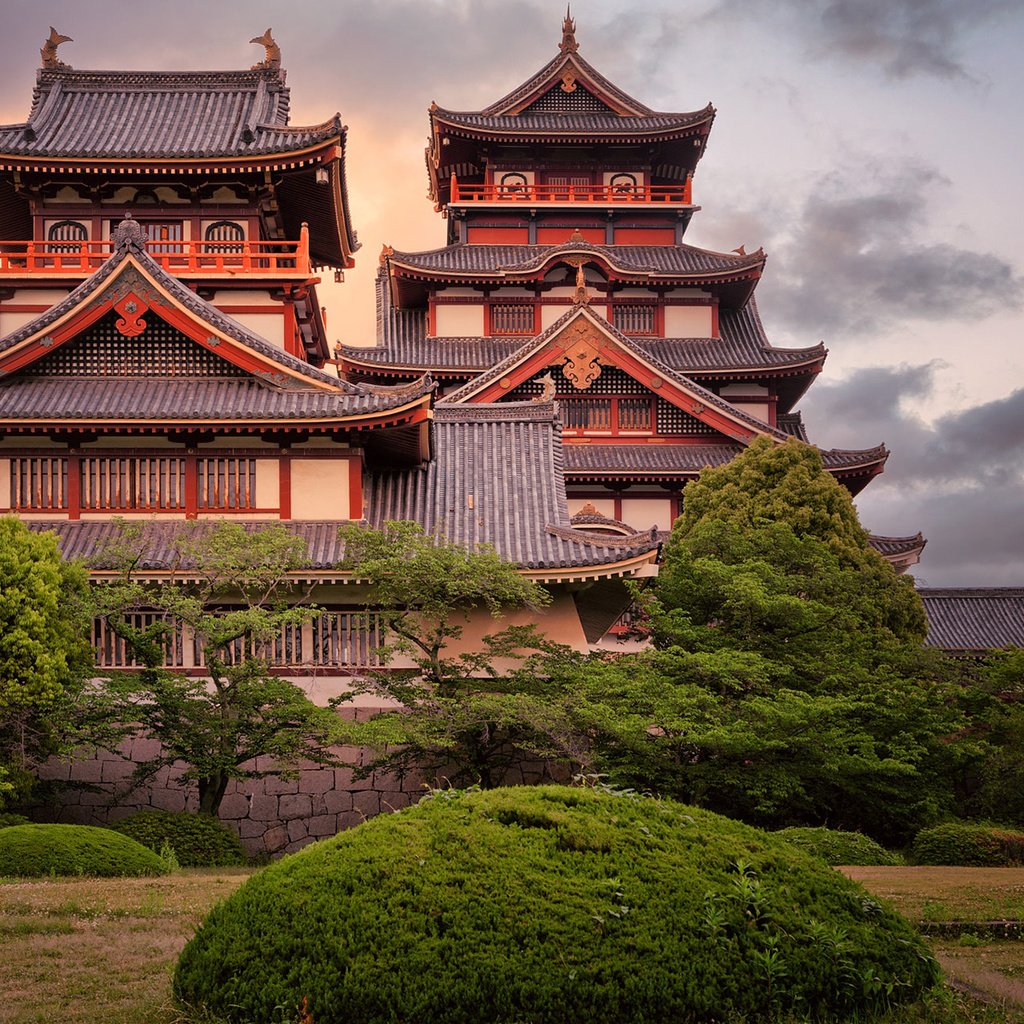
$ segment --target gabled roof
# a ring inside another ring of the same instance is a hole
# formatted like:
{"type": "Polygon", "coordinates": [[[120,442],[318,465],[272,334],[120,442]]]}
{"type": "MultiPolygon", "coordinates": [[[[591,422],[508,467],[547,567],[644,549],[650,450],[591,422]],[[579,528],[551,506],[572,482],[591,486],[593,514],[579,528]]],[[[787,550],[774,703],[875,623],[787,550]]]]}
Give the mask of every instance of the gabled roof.
{"type": "Polygon", "coordinates": [[[563,449],[554,403],[542,402],[459,405],[439,401],[434,411],[435,458],[423,467],[399,472],[370,472],[367,483],[366,503],[371,524],[378,527],[390,520],[403,519],[418,521],[428,533],[438,532],[464,546],[491,545],[503,558],[550,579],[577,572],[587,578],[627,574],[655,557],[659,542],[648,533],[600,539],[573,528],[567,510],[562,463],[563,449]]]}
{"type": "MultiPolygon", "coordinates": [[[[356,368],[398,370],[410,373],[430,372],[450,378],[479,373],[516,352],[523,345],[523,337],[481,336],[429,337],[423,308],[406,309],[394,306],[386,274],[382,267],[376,281],[378,345],[372,346],[341,345],[339,353],[346,365],[356,368]]],[[[804,370],[810,375],[817,372],[828,353],[823,344],[797,349],[775,348],[769,343],[756,308],[754,296],[740,309],[720,309],[718,338],[632,338],[636,346],[678,371],[689,375],[804,370]]]]}
{"type": "Polygon", "coordinates": [[[918,590],[924,604],[928,621],[927,645],[961,653],[979,653],[989,649],[1011,647],[1024,647],[1024,588],[923,588],[918,590]]]}
{"type": "Polygon", "coordinates": [[[601,356],[601,365],[617,365],[667,401],[683,409],[709,426],[746,445],[757,436],[767,436],[781,442],[787,435],[697,384],[651,355],[613,325],[583,304],[576,304],[542,333],[528,341],[515,353],[445,397],[447,402],[493,401],[500,393],[508,393],[545,365],[562,365],[576,346],[586,349],[585,360],[601,356]]]}
{"type": "Polygon", "coordinates": [[[160,419],[165,416],[178,420],[309,419],[346,420],[429,405],[432,386],[428,378],[395,389],[344,382],[283,351],[198,296],[146,253],[139,225],[127,218],[115,233],[113,255],[66,298],[0,341],[0,422],[160,419]],[[160,373],[118,376],[107,373],[77,373],[64,378],[33,375],[33,371],[105,317],[119,317],[117,330],[128,340],[147,345],[147,318],[166,322],[223,369],[214,379],[198,380],[160,377],[160,373]]]}
{"type": "Polygon", "coordinates": [[[59,159],[77,162],[95,159],[126,161],[155,160],[251,159],[299,152],[342,140],[345,130],[338,114],[318,126],[289,126],[290,95],[283,69],[258,67],[245,71],[205,71],[155,72],[84,70],[63,67],[39,69],[28,121],[0,127],[0,162],[6,157],[59,159]]]}

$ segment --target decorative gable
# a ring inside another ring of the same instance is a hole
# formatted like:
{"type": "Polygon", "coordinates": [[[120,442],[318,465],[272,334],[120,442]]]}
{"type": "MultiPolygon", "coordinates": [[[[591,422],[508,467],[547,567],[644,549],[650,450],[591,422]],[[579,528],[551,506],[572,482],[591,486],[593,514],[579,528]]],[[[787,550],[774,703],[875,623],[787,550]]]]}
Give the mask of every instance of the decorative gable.
{"type": "Polygon", "coordinates": [[[567,68],[559,85],[551,89],[519,112],[520,115],[543,114],[591,113],[616,114],[617,112],[591,92],[579,85],[575,76],[571,70],[567,68]]]}

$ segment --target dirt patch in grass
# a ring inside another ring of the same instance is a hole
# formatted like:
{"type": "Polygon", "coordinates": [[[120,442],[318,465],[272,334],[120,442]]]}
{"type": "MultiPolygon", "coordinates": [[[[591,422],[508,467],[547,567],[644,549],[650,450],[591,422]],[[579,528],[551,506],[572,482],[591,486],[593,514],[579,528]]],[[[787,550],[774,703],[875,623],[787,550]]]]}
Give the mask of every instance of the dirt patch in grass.
{"type": "Polygon", "coordinates": [[[866,887],[873,895],[887,899],[910,921],[965,921],[1024,920],[1024,868],[936,867],[845,867],[838,869],[866,887]]]}
{"type": "Polygon", "coordinates": [[[0,1022],[60,1022],[70,1024],[169,1024],[181,1018],[170,1002],[170,974],[179,951],[212,906],[233,892],[252,871],[244,869],[198,869],[160,878],[6,880],[0,884],[0,941],[4,950],[0,962],[0,1022]]]}
{"type": "MultiPolygon", "coordinates": [[[[874,896],[886,899],[913,922],[1024,920],[1024,868],[922,867],[843,867],[840,871],[863,884],[874,896]]],[[[967,932],[959,939],[933,938],[931,944],[950,982],[997,1004],[1024,1006],[1024,942],[993,939],[980,933],[976,937],[967,932]]]]}

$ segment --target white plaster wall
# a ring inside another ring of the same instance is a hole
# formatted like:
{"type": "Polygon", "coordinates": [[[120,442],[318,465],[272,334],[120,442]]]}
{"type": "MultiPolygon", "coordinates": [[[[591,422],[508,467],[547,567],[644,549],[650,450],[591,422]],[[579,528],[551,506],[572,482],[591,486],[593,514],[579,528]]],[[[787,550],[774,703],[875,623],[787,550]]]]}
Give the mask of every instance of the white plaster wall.
{"type": "Polygon", "coordinates": [[[9,510],[11,506],[10,481],[10,459],[0,459],[0,510],[9,510]]]}
{"type": "Polygon", "coordinates": [[[670,305],[665,307],[665,337],[712,337],[713,318],[711,306],[674,306],[670,305]]]}
{"type": "Polygon", "coordinates": [[[278,459],[256,459],[256,468],[255,504],[259,508],[278,508],[280,503],[280,467],[278,459]]]}
{"type": "Polygon", "coordinates": [[[473,304],[437,304],[436,309],[436,332],[439,337],[477,337],[484,335],[484,306],[473,304]]]}
{"type": "Polygon", "coordinates": [[[658,497],[642,498],[622,498],[622,520],[638,531],[648,530],[653,526],[665,530],[670,529],[672,525],[672,512],[671,499],[658,497]]]}
{"type": "Polygon", "coordinates": [[[278,303],[278,309],[265,313],[227,313],[234,319],[264,339],[283,350],[285,341],[285,321],[283,308],[278,303]]]}
{"type": "Polygon", "coordinates": [[[349,477],[350,469],[348,459],[310,459],[292,458],[291,463],[291,515],[294,520],[325,520],[349,518],[349,477]]]}

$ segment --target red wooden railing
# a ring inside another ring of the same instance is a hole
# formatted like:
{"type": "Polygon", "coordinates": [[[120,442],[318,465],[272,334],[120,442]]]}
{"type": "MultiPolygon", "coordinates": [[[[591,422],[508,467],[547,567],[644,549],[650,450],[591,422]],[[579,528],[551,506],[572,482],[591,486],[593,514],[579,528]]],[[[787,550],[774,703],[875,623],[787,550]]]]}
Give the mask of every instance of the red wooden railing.
{"type": "MultiPolygon", "coordinates": [[[[147,251],[165,270],[179,277],[233,277],[238,275],[307,277],[311,275],[308,230],[303,226],[299,241],[242,240],[235,242],[195,240],[147,242],[147,251]]],[[[14,275],[83,276],[94,273],[113,253],[113,243],[109,241],[1,241],[0,246],[0,276],[14,275]]]]}
{"type": "Polygon", "coordinates": [[[603,185],[551,184],[517,185],[481,184],[461,185],[453,174],[451,181],[451,203],[481,202],[522,203],[528,202],[545,203],[618,203],[637,204],[661,203],[691,205],[691,181],[678,185],[603,185]]]}

